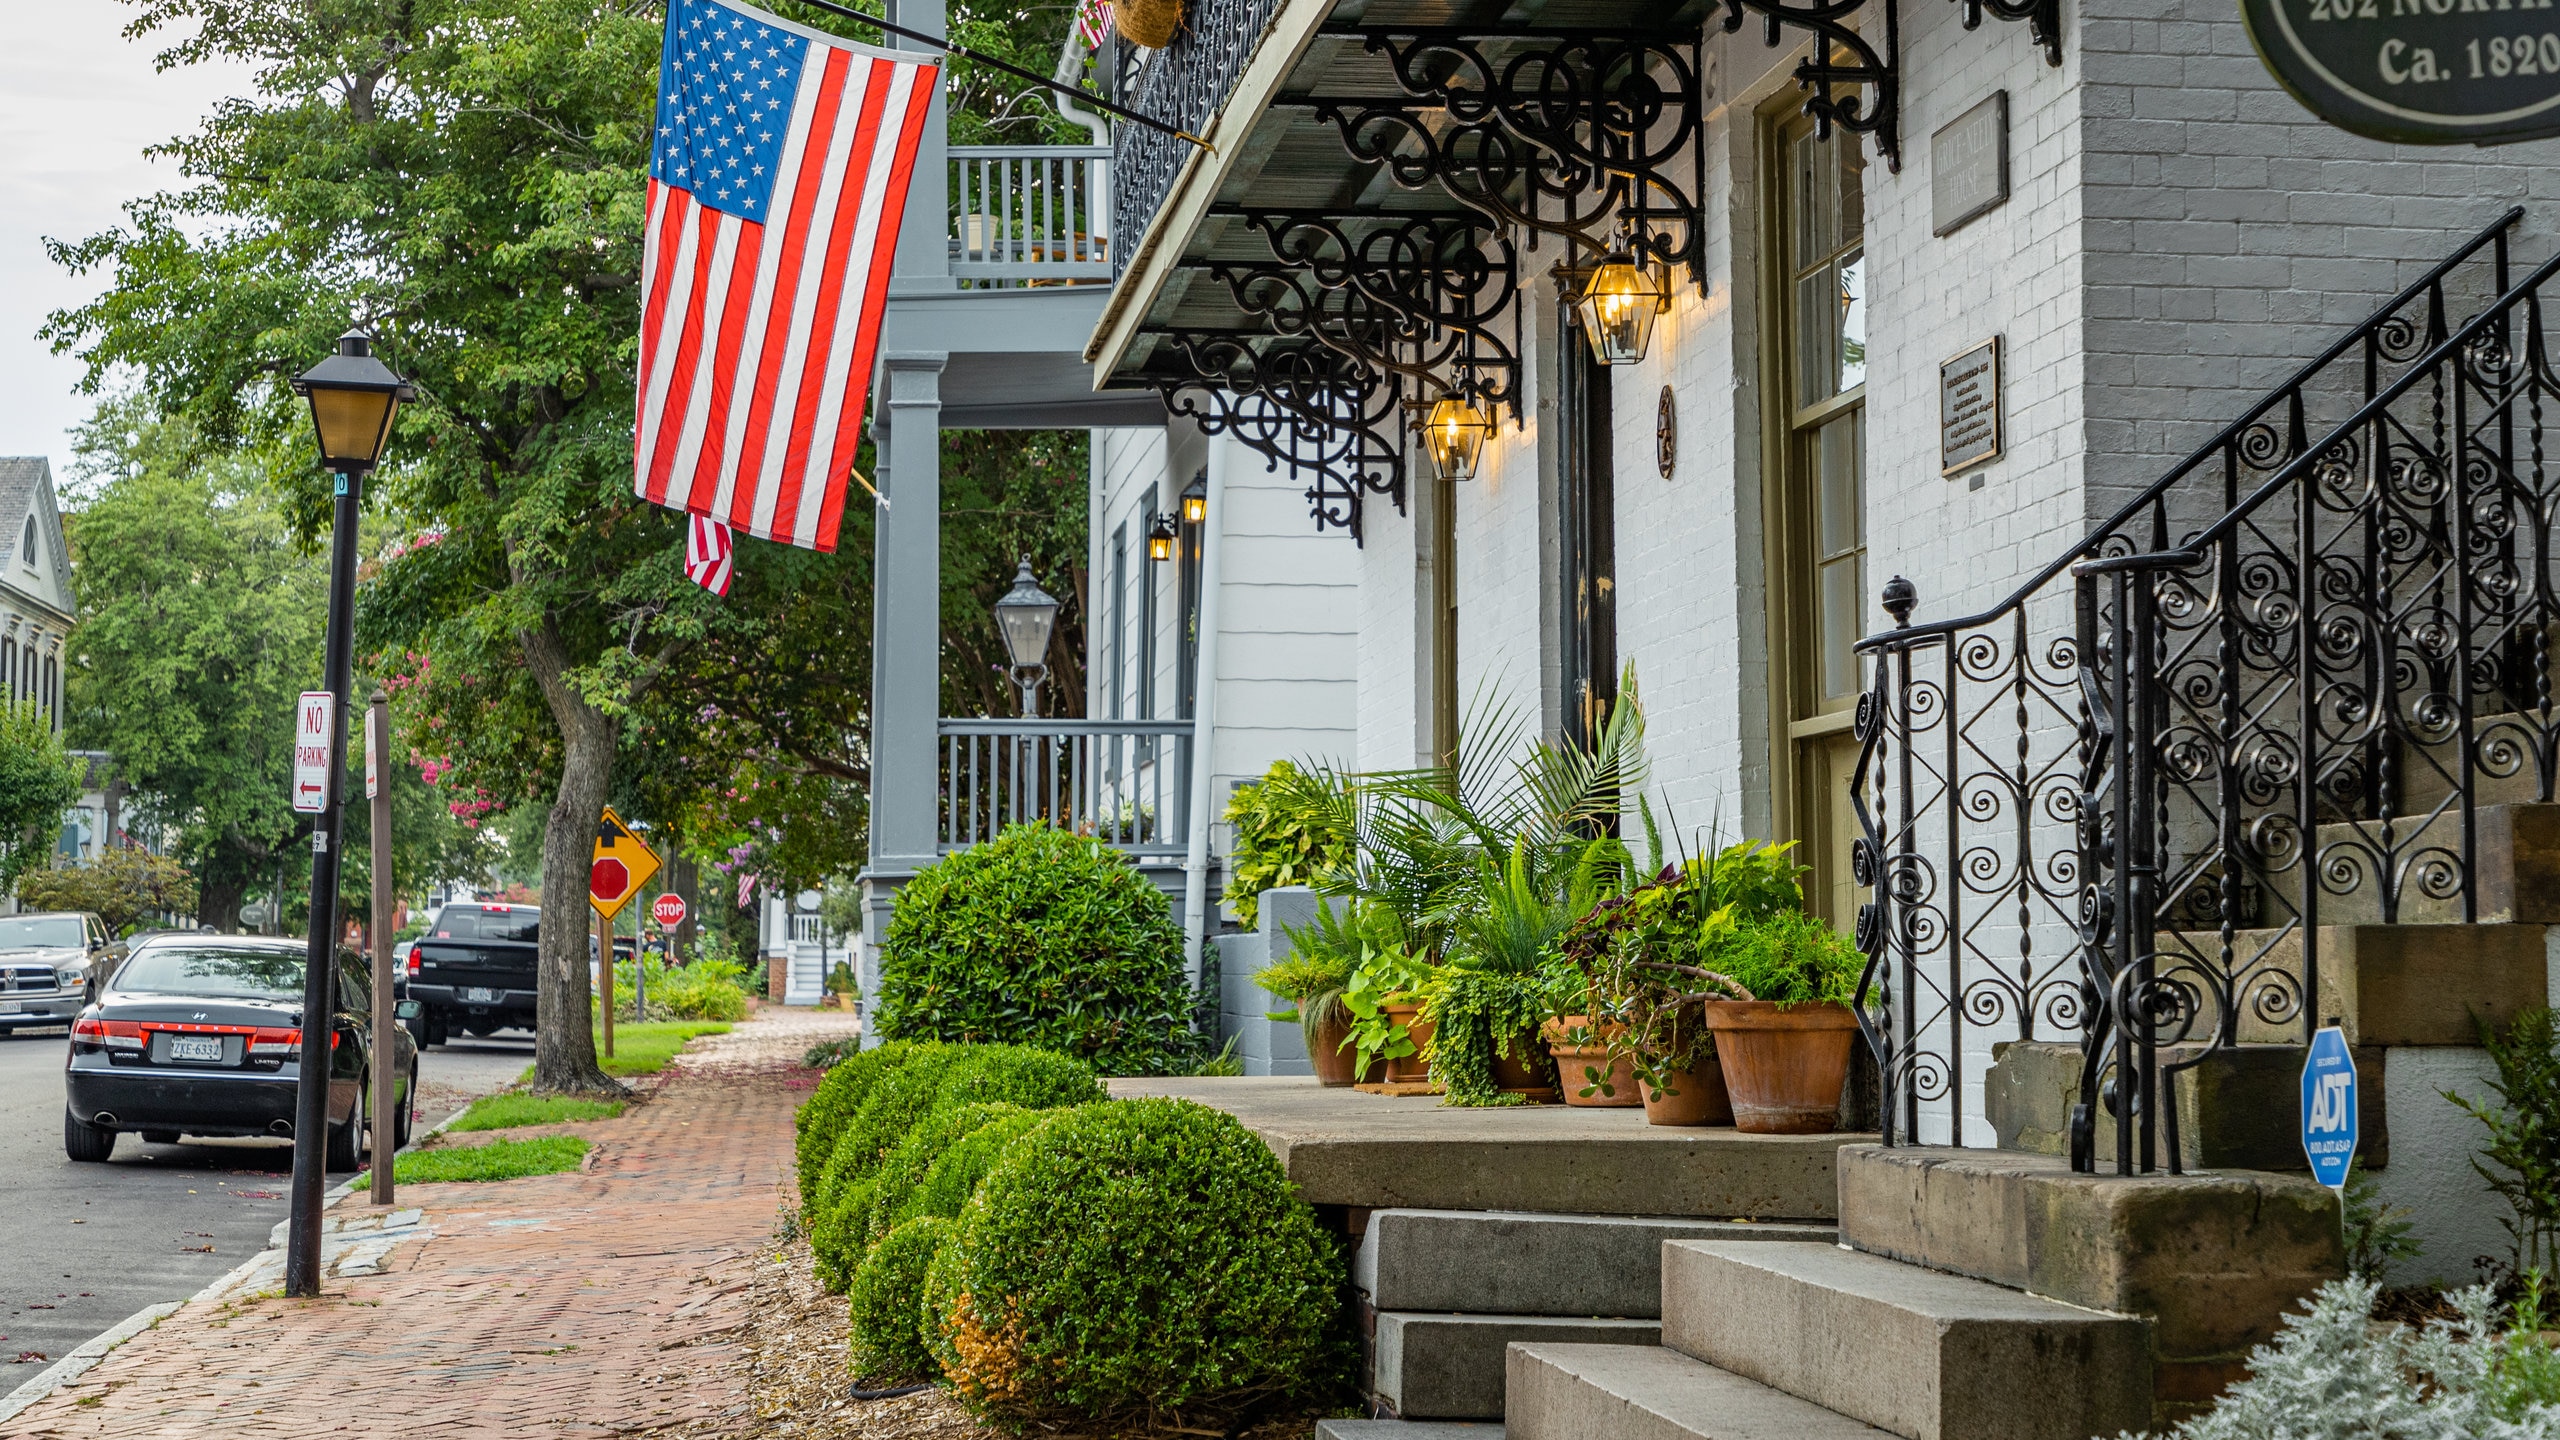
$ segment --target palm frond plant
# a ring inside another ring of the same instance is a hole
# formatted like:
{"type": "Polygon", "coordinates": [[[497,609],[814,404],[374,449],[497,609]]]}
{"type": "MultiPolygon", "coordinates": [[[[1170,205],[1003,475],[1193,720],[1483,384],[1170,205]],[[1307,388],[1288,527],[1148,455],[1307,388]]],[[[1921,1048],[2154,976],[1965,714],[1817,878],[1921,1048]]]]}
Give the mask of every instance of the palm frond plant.
{"type": "Polygon", "coordinates": [[[1543,885],[1535,872],[1525,837],[1519,837],[1506,857],[1480,859],[1475,902],[1452,918],[1448,956],[1424,992],[1423,1018],[1431,1022],[1430,1072],[1451,1105],[1517,1104],[1520,1097],[1504,1093],[1495,1076],[1496,1061],[1505,1058],[1524,1066],[1538,1085],[1552,1080],[1552,1066],[1536,1041],[1538,1029],[1555,1011],[1557,998],[1572,991],[1554,944],[1568,926],[1595,903],[1623,848],[1607,838],[1582,841],[1574,863],[1543,885]]]}

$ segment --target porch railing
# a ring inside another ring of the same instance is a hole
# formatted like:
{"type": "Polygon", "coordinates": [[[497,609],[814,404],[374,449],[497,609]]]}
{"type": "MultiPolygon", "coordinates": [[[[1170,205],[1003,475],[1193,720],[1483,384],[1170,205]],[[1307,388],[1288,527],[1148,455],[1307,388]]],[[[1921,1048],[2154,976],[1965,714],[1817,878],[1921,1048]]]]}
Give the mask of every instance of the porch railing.
{"type": "Polygon", "coordinates": [[[1138,858],[1168,858],[1188,853],[1192,721],[978,719],[940,719],[943,812],[939,845],[945,853],[981,843],[1009,824],[1042,820],[1098,839],[1138,858]]]}
{"type": "Polygon", "coordinates": [[[1882,1070],[1886,1143],[1968,1143],[1968,1115],[1996,1040],[2077,1040],[2083,1056],[2070,1142],[2075,1169],[2093,1170],[2100,1114],[2114,1118],[2114,1170],[2178,1169],[2177,1074],[2240,1042],[2304,1042],[2324,1020],[2319,926],[2477,917],[2476,809],[2498,799],[2551,799],[2560,758],[2560,712],[2552,687],[2560,576],[2552,528],[2560,497],[2560,389],[2547,350],[2543,305],[2560,257],[2510,285],[2508,245],[2517,210],[2455,252],[1990,611],[1912,626],[1913,588],[1897,577],[1884,597],[1899,626],[1862,643],[1872,663],[1858,718],[1856,879],[1874,891],[1859,917],[1861,1023],[1882,1070]]]}
{"type": "Polygon", "coordinates": [[[971,287],[1108,282],[1114,274],[1109,256],[1111,146],[950,146],[951,268],[955,277],[971,287]]]}
{"type": "MultiPolygon", "coordinates": [[[[1120,102],[1190,133],[1206,136],[1281,7],[1281,0],[1197,0],[1171,44],[1159,51],[1131,53],[1116,46],[1113,91],[1120,102]]],[[[1149,126],[1122,123],[1113,130],[1113,234],[1121,238],[1112,260],[1116,268],[1124,268],[1196,146],[1149,126]]]]}

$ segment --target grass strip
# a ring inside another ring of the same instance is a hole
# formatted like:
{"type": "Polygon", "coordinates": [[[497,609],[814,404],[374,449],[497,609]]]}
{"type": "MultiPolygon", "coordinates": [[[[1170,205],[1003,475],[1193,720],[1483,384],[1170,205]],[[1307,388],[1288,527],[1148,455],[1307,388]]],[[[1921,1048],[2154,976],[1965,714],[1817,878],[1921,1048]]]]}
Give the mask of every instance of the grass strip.
{"type": "MultiPolygon", "coordinates": [[[[588,1141],[575,1137],[557,1136],[520,1140],[502,1140],[474,1146],[438,1147],[398,1154],[395,1164],[395,1183],[402,1185],[462,1182],[492,1182],[576,1170],[591,1147],[588,1141]]],[[[368,1177],[362,1171],[356,1178],[360,1186],[368,1177]]]]}
{"type": "MultiPolygon", "coordinates": [[[[623,1076],[657,1073],[691,1039],[701,1035],[727,1033],[732,1027],[726,1022],[685,1021],[665,1021],[638,1023],[617,1023],[615,1030],[615,1056],[604,1057],[600,1030],[596,1032],[597,1051],[602,1068],[610,1075],[623,1076]]],[[[531,1083],[535,1068],[528,1065],[517,1083],[531,1083]]]]}
{"type": "Polygon", "coordinates": [[[563,1096],[543,1096],[517,1091],[486,1096],[474,1102],[467,1111],[447,1128],[454,1131],[482,1131],[619,1117],[625,1108],[623,1102],[563,1096]]]}

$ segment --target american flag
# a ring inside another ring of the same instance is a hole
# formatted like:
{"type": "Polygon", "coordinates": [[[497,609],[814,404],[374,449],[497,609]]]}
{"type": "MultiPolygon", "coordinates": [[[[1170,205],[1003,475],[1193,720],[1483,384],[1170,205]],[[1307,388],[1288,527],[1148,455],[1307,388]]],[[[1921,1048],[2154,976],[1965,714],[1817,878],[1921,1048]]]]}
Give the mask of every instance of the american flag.
{"type": "Polygon", "coordinates": [[[885,292],[915,156],[934,93],[939,67],[843,42],[744,5],[714,0],[669,0],[644,251],[636,489],[642,497],[776,541],[829,552],[835,547],[847,473],[858,445],[885,292]]]}
{"type": "Polygon", "coordinates": [[[688,545],[685,571],[688,579],[724,598],[730,587],[733,570],[733,536],[728,526],[706,516],[688,515],[688,545]]]}

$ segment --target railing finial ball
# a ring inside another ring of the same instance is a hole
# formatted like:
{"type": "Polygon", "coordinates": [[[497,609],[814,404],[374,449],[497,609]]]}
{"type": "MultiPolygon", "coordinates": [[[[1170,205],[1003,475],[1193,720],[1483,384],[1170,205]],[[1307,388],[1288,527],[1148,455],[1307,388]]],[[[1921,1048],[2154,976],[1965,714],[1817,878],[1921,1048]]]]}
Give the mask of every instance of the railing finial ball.
{"type": "Polygon", "coordinates": [[[1881,592],[1882,606],[1893,618],[1898,628],[1908,628],[1910,615],[1917,603],[1917,587],[1905,577],[1896,575],[1886,583],[1881,592]]]}

